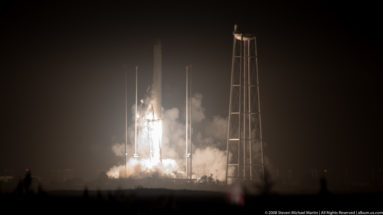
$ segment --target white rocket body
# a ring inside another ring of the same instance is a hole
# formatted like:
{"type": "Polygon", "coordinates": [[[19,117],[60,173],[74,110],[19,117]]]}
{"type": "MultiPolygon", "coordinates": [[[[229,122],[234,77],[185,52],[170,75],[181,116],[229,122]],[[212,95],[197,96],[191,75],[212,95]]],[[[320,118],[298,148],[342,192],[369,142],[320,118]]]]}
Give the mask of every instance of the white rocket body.
{"type": "Polygon", "coordinates": [[[152,162],[157,163],[161,162],[161,156],[162,134],[162,122],[161,118],[162,100],[162,53],[161,44],[159,40],[154,44],[153,51],[153,79],[151,95],[151,101],[149,106],[152,110],[153,117],[151,123],[155,131],[153,131],[151,135],[153,135],[151,139],[150,146],[150,158],[152,162]]]}
{"type": "Polygon", "coordinates": [[[152,94],[152,103],[154,114],[159,118],[157,119],[161,119],[162,95],[162,54],[161,43],[162,42],[158,41],[154,44],[153,51],[154,56],[153,67],[153,79],[152,90],[151,94],[152,94]]]}

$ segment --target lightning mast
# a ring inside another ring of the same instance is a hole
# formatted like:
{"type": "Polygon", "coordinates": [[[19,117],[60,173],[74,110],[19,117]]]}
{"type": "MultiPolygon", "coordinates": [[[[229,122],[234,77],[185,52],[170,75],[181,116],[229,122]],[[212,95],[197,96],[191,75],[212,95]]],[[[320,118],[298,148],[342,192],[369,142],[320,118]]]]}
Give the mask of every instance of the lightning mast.
{"type": "Polygon", "coordinates": [[[128,154],[127,150],[128,136],[128,112],[127,95],[127,77],[127,73],[125,70],[125,96],[124,94],[125,100],[125,168],[127,168],[128,154]]]}
{"type": "Polygon", "coordinates": [[[185,123],[185,153],[186,178],[188,179],[192,179],[192,153],[191,132],[191,104],[190,99],[191,89],[190,91],[191,85],[189,75],[191,67],[191,65],[186,65],[185,69],[186,75],[186,104],[186,108],[185,112],[186,116],[185,123]]]}
{"type": "Polygon", "coordinates": [[[134,153],[133,157],[136,158],[140,157],[139,156],[137,153],[137,149],[138,133],[137,135],[138,130],[137,125],[138,127],[137,121],[139,116],[138,115],[138,66],[136,66],[135,83],[135,128],[134,145],[134,153]]]}
{"type": "MultiPolygon", "coordinates": [[[[189,171],[190,171],[189,178],[191,181],[192,177],[192,103],[193,102],[189,102],[189,116],[190,117],[189,124],[190,122],[189,131],[189,137],[190,141],[189,150],[190,148],[189,155],[190,166],[189,171]]],[[[189,82],[189,101],[191,101],[190,100],[192,93],[191,91],[192,87],[192,77],[190,73],[192,67],[190,63],[189,68],[189,77],[190,75],[189,82]]]]}

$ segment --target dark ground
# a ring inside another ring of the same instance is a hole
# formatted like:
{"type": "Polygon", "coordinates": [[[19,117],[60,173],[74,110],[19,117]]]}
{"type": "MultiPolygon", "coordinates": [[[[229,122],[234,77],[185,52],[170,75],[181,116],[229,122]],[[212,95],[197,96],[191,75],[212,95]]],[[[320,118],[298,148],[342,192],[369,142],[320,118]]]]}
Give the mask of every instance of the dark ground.
{"type": "Polygon", "coordinates": [[[13,189],[0,189],[0,208],[4,211],[30,213],[47,213],[51,214],[80,212],[91,213],[107,213],[120,212],[138,214],[164,213],[169,214],[216,214],[220,213],[247,214],[295,214],[343,214],[339,212],[351,212],[355,214],[365,214],[362,212],[375,212],[370,214],[383,214],[383,192],[378,192],[378,190],[345,192],[335,192],[328,188],[328,182],[325,175],[321,176],[318,185],[318,190],[309,194],[282,194],[274,191],[274,183],[266,176],[263,183],[251,183],[244,187],[237,184],[227,185],[210,180],[202,181],[195,181],[168,179],[160,179],[150,178],[138,180],[108,180],[104,183],[108,183],[110,187],[97,190],[85,188],[79,189],[45,190],[42,184],[37,181],[28,169],[23,179],[19,181],[15,187],[10,184],[3,184],[2,188],[8,187],[13,189]],[[132,182],[136,188],[126,189],[127,185],[133,186],[132,182]],[[124,188],[111,189],[117,185],[124,188]]]}
{"type": "Polygon", "coordinates": [[[131,190],[101,191],[70,191],[40,192],[33,194],[4,194],[0,196],[1,207],[3,211],[48,213],[53,214],[65,212],[71,213],[76,212],[82,212],[91,213],[96,212],[100,213],[125,212],[133,214],[163,213],[170,214],[178,213],[187,214],[216,214],[220,213],[225,214],[229,213],[238,214],[264,214],[268,211],[282,211],[286,212],[295,211],[312,211],[310,212],[339,211],[383,211],[383,194],[379,193],[344,195],[319,194],[317,195],[245,195],[244,201],[243,205],[231,204],[227,193],[199,191],[155,189],[147,189],[139,188],[131,190]]]}
{"type": "MultiPolygon", "coordinates": [[[[71,213],[75,212],[98,213],[126,212],[137,214],[165,213],[170,214],[197,214],[204,213],[215,214],[219,213],[250,214],[282,214],[286,211],[290,214],[342,214],[338,212],[351,212],[355,214],[364,214],[360,212],[375,212],[372,214],[383,214],[383,192],[350,193],[346,194],[336,194],[329,191],[326,177],[322,176],[319,181],[319,189],[316,193],[309,195],[286,195],[282,195],[272,191],[273,183],[266,177],[263,183],[258,184],[250,183],[245,187],[235,183],[228,186],[207,181],[203,183],[184,180],[180,181],[167,180],[168,185],[173,184],[169,189],[159,188],[145,188],[138,186],[134,189],[120,189],[90,190],[86,187],[82,190],[67,190],[45,191],[40,183],[34,187],[31,171],[27,171],[23,180],[19,181],[15,189],[11,192],[0,192],[0,208],[4,211],[31,213],[71,213]],[[210,191],[201,191],[205,186],[210,187],[210,191]],[[182,185],[191,189],[176,189],[182,185]],[[220,191],[213,191],[215,189],[220,191]]],[[[114,182],[122,183],[127,181],[122,180],[114,182]]]]}

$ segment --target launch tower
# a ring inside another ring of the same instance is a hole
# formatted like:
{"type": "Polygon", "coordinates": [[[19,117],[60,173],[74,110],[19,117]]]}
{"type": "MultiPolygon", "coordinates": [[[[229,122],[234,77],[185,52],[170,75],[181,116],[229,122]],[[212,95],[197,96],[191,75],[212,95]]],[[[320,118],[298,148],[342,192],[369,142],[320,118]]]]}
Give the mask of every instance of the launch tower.
{"type": "Polygon", "coordinates": [[[230,97],[227,133],[227,156],[226,179],[226,183],[240,182],[241,183],[253,182],[260,179],[262,180],[264,176],[263,145],[262,134],[259,83],[259,75],[256,36],[238,32],[237,25],[235,25],[233,35],[232,64],[231,72],[230,97]]]}

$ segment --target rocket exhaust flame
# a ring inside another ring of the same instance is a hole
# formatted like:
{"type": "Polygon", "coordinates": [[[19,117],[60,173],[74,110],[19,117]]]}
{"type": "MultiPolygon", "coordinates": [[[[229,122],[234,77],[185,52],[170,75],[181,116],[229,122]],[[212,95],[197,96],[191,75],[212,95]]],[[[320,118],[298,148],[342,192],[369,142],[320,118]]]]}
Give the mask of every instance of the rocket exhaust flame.
{"type": "Polygon", "coordinates": [[[182,177],[185,173],[179,170],[179,167],[177,163],[174,159],[162,159],[161,154],[162,137],[163,133],[162,122],[154,111],[151,104],[149,104],[146,110],[141,113],[136,114],[138,134],[137,141],[138,139],[138,147],[136,152],[140,155],[140,158],[134,157],[128,160],[126,164],[126,168],[113,167],[107,174],[110,178],[139,178],[148,177],[157,174],[163,177],[173,178],[182,177]]]}
{"type": "Polygon", "coordinates": [[[162,122],[154,112],[151,107],[151,105],[150,104],[149,109],[150,111],[144,115],[143,123],[140,126],[142,131],[141,136],[141,138],[145,140],[145,136],[146,140],[149,144],[149,153],[150,161],[155,164],[157,164],[161,162],[161,156],[162,134],[162,122]]]}

